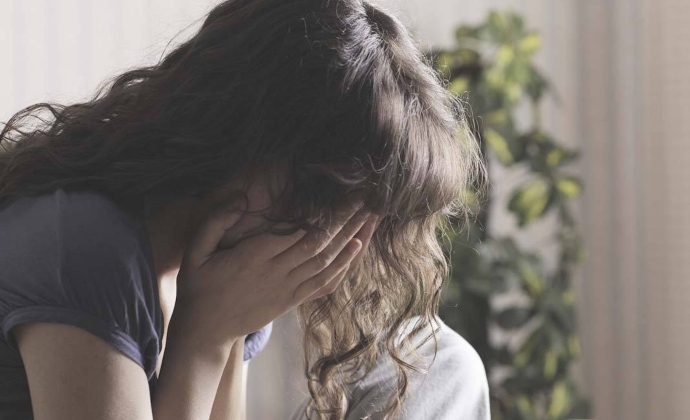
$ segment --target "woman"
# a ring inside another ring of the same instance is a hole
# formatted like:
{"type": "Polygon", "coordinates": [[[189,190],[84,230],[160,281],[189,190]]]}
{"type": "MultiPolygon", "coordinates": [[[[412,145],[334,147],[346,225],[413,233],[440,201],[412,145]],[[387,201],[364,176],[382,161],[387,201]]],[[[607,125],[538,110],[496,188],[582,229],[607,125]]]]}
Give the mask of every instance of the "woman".
{"type": "Polygon", "coordinates": [[[484,373],[476,353],[457,351],[461,339],[448,330],[433,328],[442,283],[447,274],[447,263],[437,236],[450,218],[468,217],[462,193],[484,179],[484,169],[461,113],[461,104],[445,89],[398,19],[362,0],[237,0],[220,3],[208,15],[199,31],[153,66],[127,71],[89,102],[70,105],[38,104],[16,113],[0,134],[6,151],[0,155],[0,316],[4,341],[0,340],[1,387],[14,395],[0,401],[0,418],[73,419],[160,419],[243,418],[242,360],[245,348],[260,348],[261,334],[251,336],[286,311],[297,307],[304,331],[305,366],[310,396],[302,414],[311,418],[350,419],[361,414],[395,418],[432,414],[436,418],[486,419],[486,377],[473,375],[471,389],[454,386],[468,379],[451,370],[463,365],[484,373]],[[421,371],[435,383],[449,381],[460,393],[429,400],[442,408],[405,403],[417,389],[421,371]],[[351,392],[351,386],[374,386],[385,383],[390,387],[373,392],[377,405],[351,392]],[[473,394],[471,408],[460,408],[449,401],[473,394]],[[30,117],[47,110],[53,115],[38,128],[30,117]],[[438,348],[440,359],[458,363],[430,364],[438,348]]]}

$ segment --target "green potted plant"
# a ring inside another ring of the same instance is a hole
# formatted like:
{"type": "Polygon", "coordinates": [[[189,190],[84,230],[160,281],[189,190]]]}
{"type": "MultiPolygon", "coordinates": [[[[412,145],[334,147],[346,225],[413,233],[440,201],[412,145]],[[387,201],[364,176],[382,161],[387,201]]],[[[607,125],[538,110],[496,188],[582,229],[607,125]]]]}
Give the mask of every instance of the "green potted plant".
{"type": "Polygon", "coordinates": [[[574,296],[571,287],[574,271],[583,258],[582,242],[570,205],[583,189],[581,181],[570,173],[569,164],[578,158],[578,152],[564,147],[542,128],[539,105],[545,95],[553,92],[552,86],[534,64],[532,59],[542,43],[539,34],[525,28],[523,19],[515,13],[501,13],[493,11],[482,24],[460,26],[456,32],[456,43],[454,48],[430,51],[429,59],[449,82],[448,88],[464,100],[470,111],[469,119],[488,165],[501,165],[509,169],[521,168],[527,171],[526,180],[513,191],[506,210],[515,217],[520,228],[526,227],[555,211],[556,225],[552,245],[558,248],[558,259],[555,269],[546,270],[540,250],[523,249],[514,237],[492,235],[488,228],[491,223],[489,210],[496,204],[490,191],[481,198],[468,191],[468,198],[479,204],[475,220],[461,229],[452,229],[443,236],[451,263],[451,277],[445,290],[440,309],[441,318],[470,342],[483,359],[490,380],[492,415],[493,420],[562,419],[586,418],[591,415],[589,403],[579,392],[571,374],[572,362],[581,354],[576,330],[574,296]],[[525,130],[518,129],[515,119],[515,109],[526,102],[531,106],[531,126],[525,130]]]}

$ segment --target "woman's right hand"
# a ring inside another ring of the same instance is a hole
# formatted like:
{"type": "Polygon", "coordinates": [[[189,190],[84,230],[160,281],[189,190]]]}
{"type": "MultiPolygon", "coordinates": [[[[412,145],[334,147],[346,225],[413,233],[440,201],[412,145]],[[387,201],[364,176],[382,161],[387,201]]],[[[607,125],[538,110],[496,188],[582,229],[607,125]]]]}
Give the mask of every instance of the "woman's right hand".
{"type": "Polygon", "coordinates": [[[236,339],[259,329],[284,313],[304,302],[335,290],[363,243],[368,243],[374,228],[377,216],[361,210],[362,201],[354,201],[339,208],[330,227],[325,231],[307,232],[301,229],[290,235],[276,235],[264,233],[244,239],[235,247],[228,249],[218,249],[218,244],[228,230],[238,222],[242,214],[234,211],[233,202],[213,211],[201,225],[186,250],[178,274],[177,299],[171,321],[171,328],[181,328],[186,332],[194,331],[194,339],[203,340],[205,344],[229,350],[236,339]],[[353,238],[361,229],[363,233],[353,238]]]}

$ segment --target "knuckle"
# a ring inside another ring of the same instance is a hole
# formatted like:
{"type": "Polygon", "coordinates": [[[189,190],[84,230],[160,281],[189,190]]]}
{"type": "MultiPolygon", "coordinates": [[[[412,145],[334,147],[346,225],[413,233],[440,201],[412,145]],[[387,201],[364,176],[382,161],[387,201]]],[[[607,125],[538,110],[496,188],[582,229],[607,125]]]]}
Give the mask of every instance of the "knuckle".
{"type": "Polygon", "coordinates": [[[341,254],[336,250],[328,254],[327,259],[329,263],[329,265],[331,265],[337,262],[338,256],[341,254]]]}
{"type": "Polygon", "coordinates": [[[330,278],[326,277],[327,276],[322,276],[315,281],[316,289],[319,290],[325,288],[329,283],[330,278]]]}
{"type": "Polygon", "coordinates": [[[326,294],[330,294],[334,293],[337,289],[339,285],[339,282],[337,281],[333,281],[331,285],[330,283],[327,287],[324,288],[324,293],[326,294]]]}
{"type": "Polygon", "coordinates": [[[299,296],[298,290],[296,290],[289,296],[284,305],[284,309],[288,310],[300,304],[301,300],[299,296]]]}
{"type": "Polygon", "coordinates": [[[234,249],[233,252],[235,255],[235,259],[238,261],[243,262],[247,262],[251,257],[251,251],[250,253],[246,246],[239,246],[234,249]]]}
{"type": "Polygon", "coordinates": [[[326,283],[325,278],[328,276],[325,276],[326,271],[322,271],[310,278],[309,283],[310,291],[313,292],[319,290],[324,287],[326,283]]]}
{"type": "Polygon", "coordinates": [[[233,270],[235,274],[238,278],[247,278],[250,273],[249,272],[249,267],[243,264],[239,264],[235,266],[234,265],[233,270]]]}
{"type": "Polygon", "coordinates": [[[324,250],[329,243],[331,242],[332,237],[330,234],[322,237],[317,241],[316,248],[316,252],[320,253],[320,252],[324,250]]]}
{"type": "Polygon", "coordinates": [[[316,265],[317,269],[322,270],[329,266],[329,260],[322,255],[320,254],[315,257],[316,259],[316,265]]]}
{"type": "Polygon", "coordinates": [[[301,302],[298,298],[297,292],[296,290],[288,296],[284,297],[286,298],[281,299],[281,307],[283,312],[286,312],[290,310],[296,306],[301,302]]]}

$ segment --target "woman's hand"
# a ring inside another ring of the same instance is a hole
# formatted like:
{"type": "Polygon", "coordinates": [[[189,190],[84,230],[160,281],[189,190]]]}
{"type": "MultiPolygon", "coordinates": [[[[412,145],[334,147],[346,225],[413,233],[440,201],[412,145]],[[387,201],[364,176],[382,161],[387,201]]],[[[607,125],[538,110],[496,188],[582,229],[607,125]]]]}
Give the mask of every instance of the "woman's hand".
{"type": "Polygon", "coordinates": [[[332,224],[327,230],[308,233],[302,229],[290,235],[276,235],[264,233],[245,239],[232,249],[218,249],[218,244],[228,230],[236,224],[242,215],[234,211],[233,203],[213,211],[201,225],[185,252],[178,276],[177,300],[170,327],[195,332],[194,336],[209,345],[229,350],[237,338],[257,330],[301,303],[334,291],[355,256],[362,246],[362,240],[353,238],[368,219],[373,226],[376,217],[370,217],[368,212],[360,211],[361,201],[347,203],[338,210],[332,224]]]}

